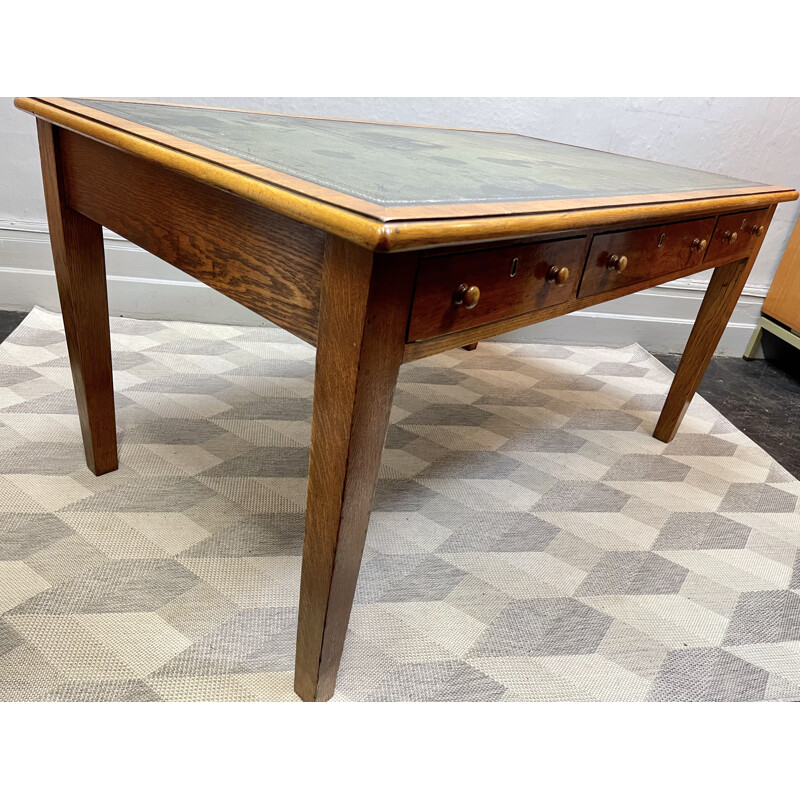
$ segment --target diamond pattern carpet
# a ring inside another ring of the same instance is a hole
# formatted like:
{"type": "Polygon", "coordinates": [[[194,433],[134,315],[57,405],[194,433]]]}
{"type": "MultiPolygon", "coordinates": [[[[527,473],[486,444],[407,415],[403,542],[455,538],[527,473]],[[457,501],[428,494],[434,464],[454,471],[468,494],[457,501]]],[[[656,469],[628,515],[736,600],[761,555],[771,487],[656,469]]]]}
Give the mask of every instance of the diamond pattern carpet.
{"type": "MultiPolygon", "coordinates": [[[[616,349],[482,343],[475,353],[458,350],[403,366],[335,699],[340,701],[697,700],[800,700],[800,484],[700,398],[695,399],[676,439],[668,446],[650,437],[669,384],[670,372],[639,346],[616,349]]],[[[84,463],[61,317],[36,309],[0,348],[0,699],[11,701],[291,700],[315,350],[280,330],[112,319],[121,469],[98,479],[84,463]]]]}

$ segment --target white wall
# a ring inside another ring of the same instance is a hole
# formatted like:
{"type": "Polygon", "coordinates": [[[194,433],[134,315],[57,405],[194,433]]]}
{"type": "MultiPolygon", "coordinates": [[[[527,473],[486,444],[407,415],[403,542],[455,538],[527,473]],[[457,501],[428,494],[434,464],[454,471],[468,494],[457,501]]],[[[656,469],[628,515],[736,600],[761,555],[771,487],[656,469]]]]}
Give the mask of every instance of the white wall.
{"type": "MultiPolygon", "coordinates": [[[[515,131],[541,137],[725,174],[766,183],[800,187],[800,98],[392,98],[157,98],[162,100],[292,113],[515,131]]],[[[0,98],[0,308],[26,310],[35,304],[57,310],[58,304],[48,244],[33,117],[14,109],[11,98],[0,98]]],[[[657,352],[682,350],[709,276],[702,274],[506,335],[514,340],[623,344],[636,341],[657,352]]],[[[107,250],[111,311],[119,315],[265,325],[262,319],[109,232],[107,250]]],[[[780,205],[748,284],[718,351],[741,355],[800,209],[796,203],[780,205]]]]}

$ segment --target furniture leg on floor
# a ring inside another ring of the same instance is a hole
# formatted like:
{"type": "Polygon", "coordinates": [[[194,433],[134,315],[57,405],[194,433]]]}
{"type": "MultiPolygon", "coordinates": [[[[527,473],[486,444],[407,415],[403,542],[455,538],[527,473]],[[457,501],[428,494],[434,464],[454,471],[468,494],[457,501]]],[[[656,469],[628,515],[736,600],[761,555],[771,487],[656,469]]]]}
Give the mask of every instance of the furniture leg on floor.
{"type": "Polygon", "coordinates": [[[59,129],[43,120],[37,120],[47,215],[57,282],[87,464],[96,476],[116,469],[118,464],[107,292],[102,227],[67,204],[60,156],[59,129]]]}
{"type": "MultiPolygon", "coordinates": [[[[760,249],[759,243],[748,259],[715,268],[687,343],[677,371],[653,434],[656,439],[665,442],[672,441],[698,387],[737,303],[760,249]]],[[[770,220],[774,209],[769,214],[770,220]]]]}
{"type": "Polygon", "coordinates": [[[409,259],[382,257],[332,236],[327,238],[323,262],[318,345],[316,363],[306,522],[302,568],[294,691],[304,700],[326,700],[332,697],[353,601],[398,372],[403,358],[405,332],[413,289],[414,265],[409,259]]]}

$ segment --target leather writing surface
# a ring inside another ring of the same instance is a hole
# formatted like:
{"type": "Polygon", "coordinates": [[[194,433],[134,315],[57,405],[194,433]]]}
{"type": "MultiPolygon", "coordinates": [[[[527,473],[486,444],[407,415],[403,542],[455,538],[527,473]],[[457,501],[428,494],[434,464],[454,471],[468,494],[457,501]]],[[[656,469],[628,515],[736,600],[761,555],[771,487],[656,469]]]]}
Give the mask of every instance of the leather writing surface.
{"type": "Polygon", "coordinates": [[[357,198],[385,206],[444,205],[624,196],[757,187],[761,184],[670,165],[513,134],[390,125],[107,100],[73,100],[78,103],[357,198]]]}

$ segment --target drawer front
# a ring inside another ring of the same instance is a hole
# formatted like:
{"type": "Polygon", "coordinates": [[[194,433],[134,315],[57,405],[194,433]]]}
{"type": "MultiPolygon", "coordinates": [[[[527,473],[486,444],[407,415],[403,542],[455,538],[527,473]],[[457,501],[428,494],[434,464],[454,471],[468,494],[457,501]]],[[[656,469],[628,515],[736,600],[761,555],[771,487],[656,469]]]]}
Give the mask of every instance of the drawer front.
{"type": "Polygon", "coordinates": [[[705,258],[714,229],[714,217],[603,234],[594,237],[581,284],[579,297],[586,297],[675,272],[701,264],[705,258]]]}
{"type": "Polygon", "coordinates": [[[707,259],[729,258],[734,260],[746,257],[759,239],[763,238],[768,223],[769,209],[762,209],[757,211],[743,212],[721,216],[719,219],[708,249],[707,259]]]}
{"type": "Polygon", "coordinates": [[[564,302],[576,296],[585,248],[585,237],[554,242],[507,247],[486,251],[425,258],[420,263],[409,329],[408,341],[419,341],[564,302]],[[478,294],[477,303],[472,304],[478,294]]]}

